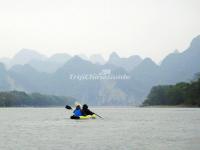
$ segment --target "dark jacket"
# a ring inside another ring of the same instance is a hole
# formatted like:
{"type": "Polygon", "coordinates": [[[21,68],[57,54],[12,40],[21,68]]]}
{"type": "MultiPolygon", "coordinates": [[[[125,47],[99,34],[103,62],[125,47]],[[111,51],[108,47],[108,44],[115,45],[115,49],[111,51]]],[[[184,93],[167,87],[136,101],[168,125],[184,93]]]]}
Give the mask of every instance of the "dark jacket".
{"type": "Polygon", "coordinates": [[[82,113],[84,116],[89,115],[93,115],[94,113],[88,109],[82,109],[82,113]]]}
{"type": "Polygon", "coordinates": [[[91,115],[96,114],[94,113],[88,109],[88,108],[87,104],[84,104],[82,110],[82,115],[87,116],[87,115],[91,115]]]}
{"type": "Polygon", "coordinates": [[[89,115],[93,115],[94,113],[87,108],[89,107],[85,104],[84,103],[82,110],[82,115],[86,116],[89,115]]]}

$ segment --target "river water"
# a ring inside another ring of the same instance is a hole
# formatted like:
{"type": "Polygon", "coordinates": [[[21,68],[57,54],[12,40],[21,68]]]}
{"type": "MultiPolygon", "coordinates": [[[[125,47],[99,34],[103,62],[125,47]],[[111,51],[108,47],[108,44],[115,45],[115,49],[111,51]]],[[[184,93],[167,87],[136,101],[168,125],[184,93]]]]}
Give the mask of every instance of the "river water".
{"type": "Polygon", "coordinates": [[[70,120],[69,117],[71,113],[70,110],[66,111],[62,108],[0,108],[0,150],[200,150],[200,109],[196,108],[92,108],[92,110],[104,117],[104,119],[78,120],[70,120]]]}

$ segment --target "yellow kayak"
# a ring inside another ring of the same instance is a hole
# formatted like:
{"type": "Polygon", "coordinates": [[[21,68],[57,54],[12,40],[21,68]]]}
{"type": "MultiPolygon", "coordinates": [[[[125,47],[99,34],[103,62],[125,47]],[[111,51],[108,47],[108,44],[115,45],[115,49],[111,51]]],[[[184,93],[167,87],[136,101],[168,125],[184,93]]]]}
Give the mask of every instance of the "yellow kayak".
{"type": "Polygon", "coordinates": [[[94,113],[93,115],[81,116],[77,117],[75,116],[71,116],[71,119],[95,119],[96,117],[96,115],[94,113]]]}
{"type": "Polygon", "coordinates": [[[79,116],[81,120],[82,119],[91,119],[89,118],[94,119],[96,118],[96,115],[94,113],[93,115],[81,116],[79,116]]]}

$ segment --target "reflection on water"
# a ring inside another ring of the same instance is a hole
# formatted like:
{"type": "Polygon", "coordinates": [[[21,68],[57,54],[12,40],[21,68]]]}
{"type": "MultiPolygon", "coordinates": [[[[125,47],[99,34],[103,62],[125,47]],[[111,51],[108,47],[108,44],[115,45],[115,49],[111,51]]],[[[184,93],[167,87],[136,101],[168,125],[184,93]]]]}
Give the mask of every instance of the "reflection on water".
{"type": "Polygon", "coordinates": [[[199,150],[200,146],[200,109],[196,108],[93,108],[92,110],[104,117],[104,119],[86,120],[70,120],[69,117],[71,113],[70,111],[66,111],[62,108],[0,108],[0,149],[3,150],[51,150],[125,150],[184,150],[199,150]]]}

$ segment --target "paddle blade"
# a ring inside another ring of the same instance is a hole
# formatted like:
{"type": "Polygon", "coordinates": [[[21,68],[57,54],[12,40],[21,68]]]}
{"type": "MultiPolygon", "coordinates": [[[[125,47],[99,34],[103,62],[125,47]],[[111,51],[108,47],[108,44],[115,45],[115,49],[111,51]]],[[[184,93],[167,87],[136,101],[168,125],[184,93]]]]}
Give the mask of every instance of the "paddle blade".
{"type": "Polygon", "coordinates": [[[73,108],[71,106],[67,105],[66,104],[65,108],[71,110],[73,108]]]}
{"type": "Polygon", "coordinates": [[[99,115],[95,113],[95,115],[99,117],[100,118],[105,119],[99,115]]]}

